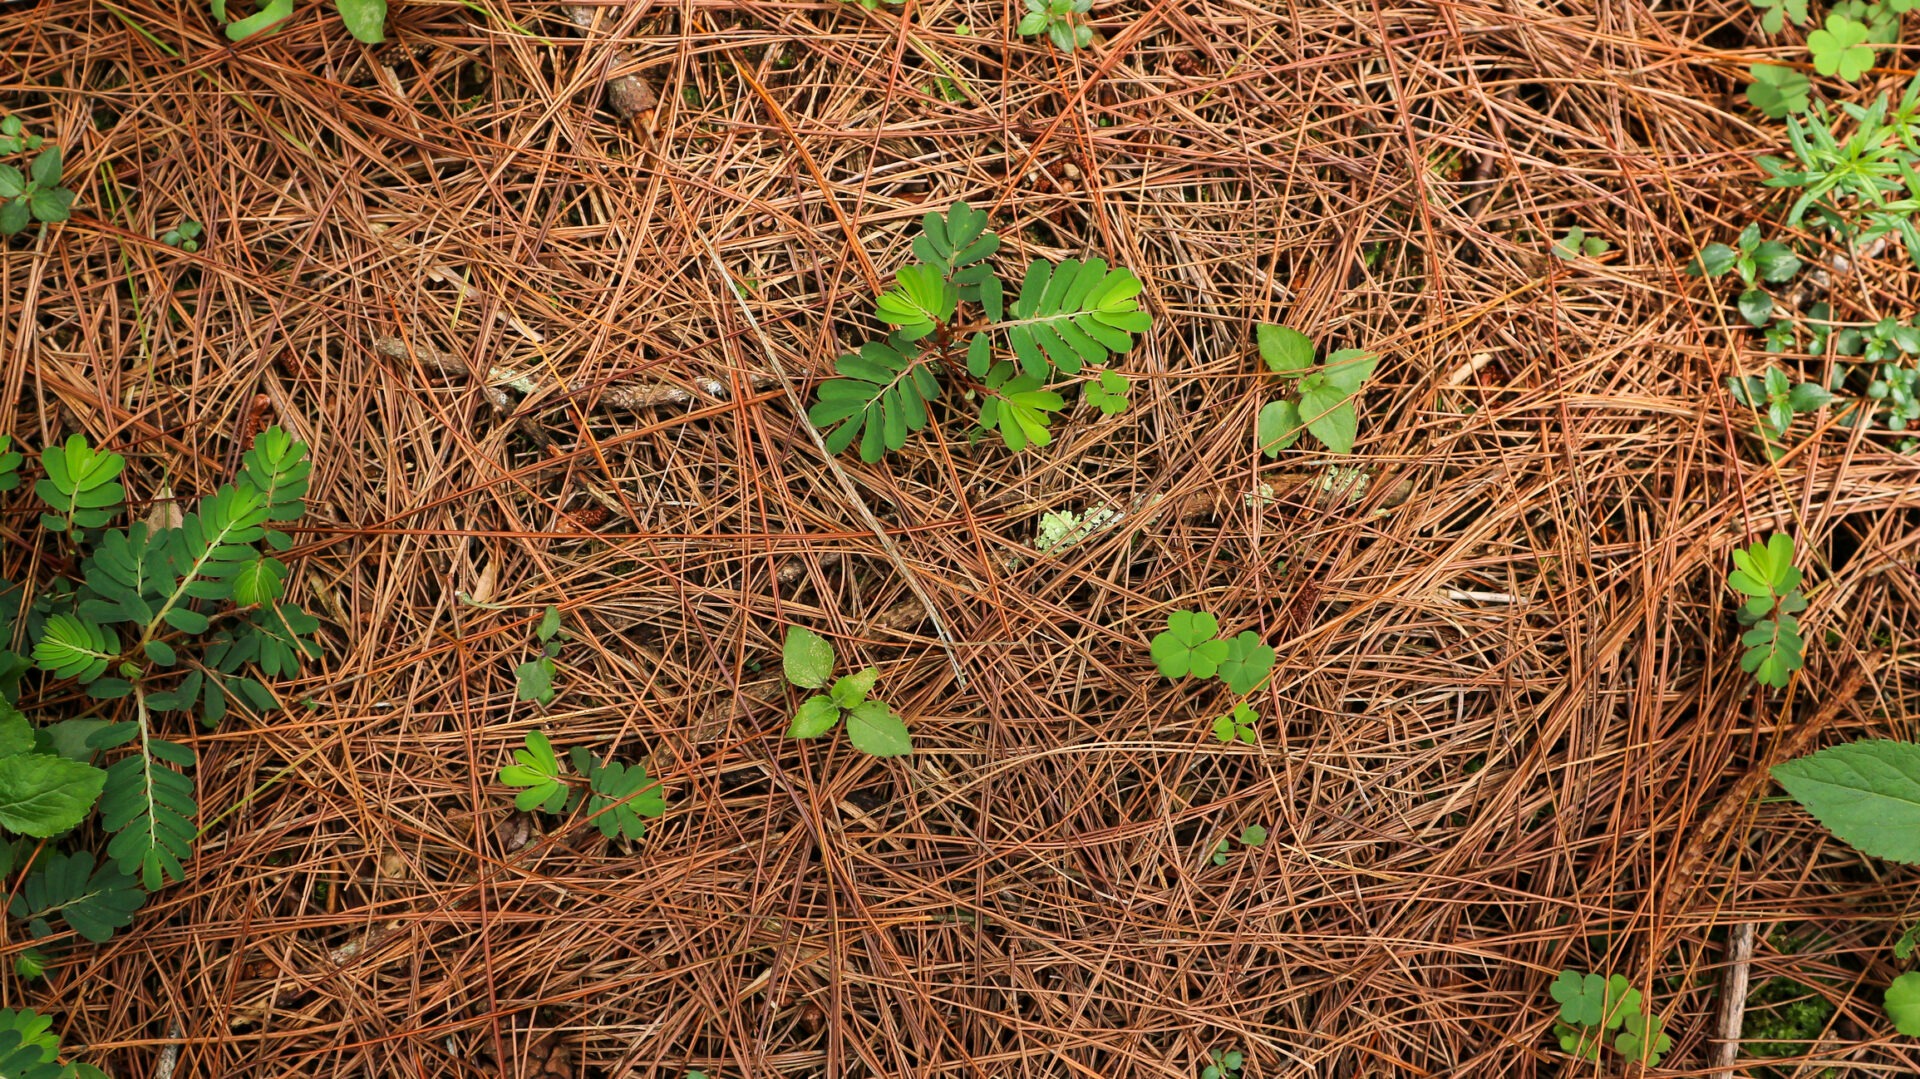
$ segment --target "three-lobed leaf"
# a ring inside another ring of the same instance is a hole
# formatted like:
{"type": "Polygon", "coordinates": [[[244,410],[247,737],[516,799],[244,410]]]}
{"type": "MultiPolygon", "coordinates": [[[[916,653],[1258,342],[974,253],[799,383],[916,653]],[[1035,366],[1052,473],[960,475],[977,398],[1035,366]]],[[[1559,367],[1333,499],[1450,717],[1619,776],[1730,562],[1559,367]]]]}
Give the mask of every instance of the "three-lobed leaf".
{"type": "Polygon", "coordinates": [[[1829,13],[1823,28],[1812,31],[1808,36],[1807,43],[1816,71],[1823,76],[1836,77],[1849,82],[1856,80],[1873,66],[1874,50],[1868,43],[1870,28],[1865,24],[1837,13],[1829,13]]]}
{"type": "Polygon", "coordinates": [[[1243,695],[1253,690],[1272,669],[1275,661],[1275,650],[1262,642],[1258,633],[1248,630],[1225,642],[1226,654],[1219,662],[1218,675],[1236,695],[1243,695]]]}
{"type": "Polygon", "coordinates": [[[1229,653],[1229,642],[1212,639],[1218,634],[1218,623],[1212,614],[1204,612],[1175,611],[1168,616],[1168,629],[1154,637],[1150,643],[1150,652],[1162,674],[1169,678],[1178,678],[1189,674],[1203,678],[1212,677],[1229,653]]]}

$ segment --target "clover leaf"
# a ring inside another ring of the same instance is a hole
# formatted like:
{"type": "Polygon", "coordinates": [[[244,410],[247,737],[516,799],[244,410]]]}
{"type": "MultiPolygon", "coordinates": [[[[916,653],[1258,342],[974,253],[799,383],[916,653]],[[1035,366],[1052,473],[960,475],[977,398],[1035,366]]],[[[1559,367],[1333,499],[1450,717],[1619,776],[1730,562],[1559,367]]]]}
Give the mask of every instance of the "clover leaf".
{"type": "Polygon", "coordinates": [[[1212,614],[1204,612],[1175,611],[1168,616],[1168,630],[1155,636],[1150,643],[1150,652],[1163,675],[1171,679],[1191,674],[1203,678],[1212,677],[1229,653],[1228,642],[1214,639],[1218,632],[1218,622],[1212,614]]]}

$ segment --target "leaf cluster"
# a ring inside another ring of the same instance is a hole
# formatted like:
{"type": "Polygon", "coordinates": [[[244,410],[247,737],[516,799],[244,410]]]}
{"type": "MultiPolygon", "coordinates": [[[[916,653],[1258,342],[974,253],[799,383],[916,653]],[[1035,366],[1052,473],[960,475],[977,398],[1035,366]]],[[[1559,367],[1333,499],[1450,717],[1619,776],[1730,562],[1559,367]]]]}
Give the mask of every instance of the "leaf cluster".
{"type": "Polygon", "coordinates": [[[1727,384],[1731,396],[1740,404],[1761,410],[1758,431],[1767,444],[1770,455],[1776,459],[1785,452],[1779,442],[1785,435],[1795,415],[1815,412],[1832,402],[1833,396],[1825,387],[1810,381],[1792,383],[1786,373],[1778,368],[1769,368],[1762,376],[1728,377],[1727,384]]]}
{"type": "MultiPolygon", "coordinates": [[[[216,20],[221,23],[228,39],[237,42],[275,28],[293,14],[294,0],[261,0],[254,14],[229,21],[228,0],[210,0],[210,10],[216,20]]],[[[334,0],[334,5],[341,22],[353,37],[364,43],[375,44],[384,41],[383,28],[387,13],[387,0],[334,0]]]]}
{"type": "Polygon", "coordinates": [[[1017,32],[1023,36],[1033,36],[1044,33],[1054,45],[1064,51],[1071,52],[1090,45],[1093,35],[1093,29],[1084,18],[1090,10],[1092,0],[1025,0],[1026,12],[1017,25],[1017,32]]]}
{"type": "MultiPolygon", "coordinates": [[[[1201,678],[1219,677],[1236,696],[1244,697],[1264,681],[1273,668],[1276,653],[1251,629],[1230,638],[1220,639],[1217,619],[1208,612],[1176,611],[1168,615],[1168,628],[1150,640],[1150,653],[1161,673],[1170,680],[1190,675],[1201,678]]],[[[1213,736],[1222,743],[1256,744],[1258,715],[1247,701],[1238,701],[1231,713],[1217,718],[1212,725],[1213,736]]]]}
{"type": "MultiPolygon", "coordinates": [[[[66,720],[36,732],[13,704],[26,658],[0,651],[0,685],[9,700],[0,707],[0,826],[17,835],[55,837],[80,824],[97,805],[102,828],[110,834],[106,863],[95,869],[92,855],[49,852],[18,894],[12,911],[36,929],[56,914],[83,937],[102,939],[137,909],[142,892],[183,878],[198,830],[193,782],[184,773],[196,763],[192,750],[159,734],[158,715],[168,712],[196,712],[204,723],[218,723],[234,700],[263,712],[279,706],[262,679],[295,675],[304,661],[317,656],[317,620],[284,598],[288,568],[271,554],[292,544],[276,526],[301,516],[311,469],[306,447],[275,426],[255,437],[233,482],[210,493],[169,528],[142,522],[111,528],[125,510],[124,459],[75,435],[39,454],[45,475],[33,488],[45,508],[40,527],[64,539],[77,556],[78,579],[52,579],[25,609],[31,663],[53,683],[70,682],[102,702],[132,698],[132,707],[97,718],[66,720]]],[[[21,455],[0,443],[0,491],[15,485],[21,455]]]]}
{"type": "Polygon", "coordinates": [[[515,667],[516,695],[519,701],[536,701],[543,707],[551,703],[556,694],[552,684],[557,671],[556,660],[564,640],[569,636],[562,628],[561,614],[555,606],[548,605],[536,629],[536,637],[541,647],[540,655],[515,667]]]}
{"type": "Polygon", "coordinates": [[[1048,386],[1057,374],[1084,375],[1085,397],[1105,415],[1124,410],[1128,383],[1115,372],[1094,369],[1133,347],[1134,335],[1150,328],[1150,316],[1137,308],[1141,284],[1128,270],[1109,267],[1104,259],[1030,262],[1009,308],[1005,288],[988,259],[999,250],[1000,238],[986,229],[986,214],[958,201],[944,214],[928,212],[911,247],[918,261],[897,271],[894,286],[875,299],[875,317],[892,328],[886,339],[867,342],[834,361],[837,377],[820,383],[808,421],[824,431],[827,450],[836,454],[857,446],[861,459],[872,463],[905,446],[908,435],[929,425],[947,378],[965,379],[965,396],[978,403],[980,429],[998,432],[1010,450],[1049,444],[1051,416],[1065,408],[1065,398],[1048,386]],[[966,308],[977,304],[986,321],[975,321],[966,308]]]}
{"type": "MultiPolygon", "coordinates": [[[[0,164],[0,235],[11,235],[21,232],[33,221],[52,223],[68,220],[75,193],[61,184],[63,168],[61,148],[47,145],[32,160],[25,172],[11,164],[0,164]]],[[[18,119],[10,116],[0,121],[0,138],[10,147],[40,146],[38,137],[22,135],[18,119]]]]}
{"type": "Polygon", "coordinates": [[[1257,443],[1267,457],[1274,457],[1297,440],[1303,430],[1310,432],[1333,453],[1351,453],[1357,432],[1358,417],[1356,403],[1359,392],[1379,361],[1375,354],[1361,349],[1341,349],[1330,354],[1323,363],[1315,364],[1315,345],[1305,334],[1285,326],[1261,324],[1255,328],[1259,354],[1272,372],[1296,383],[1297,397],[1273,401],[1262,407],[1256,422],[1257,443]]]}
{"type": "Polygon", "coordinates": [[[859,750],[875,757],[903,756],[911,752],[910,734],[903,720],[884,702],[868,698],[878,678],[878,669],[870,667],[830,682],[836,658],[831,642],[801,627],[789,627],[783,646],[783,670],[788,682],[803,688],[827,690],[803,700],[785,733],[792,738],[815,738],[828,732],[844,720],[849,741],[859,750]]]}
{"type": "Polygon", "coordinates": [[[584,804],[587,815],[605,837],[637,841],[646,833],[644,818],[657,818],[665,814],[665,796],[660,783],[649,776],[643,764],[597,759],[586,747],[576,746],[567,751],[572,770],[563,765],[544,732],[535,729],[525,736],[525,748],[512,751],[514,763],[502,768],[498,777],[503,785],[519,789],[514,806],[523,812],[541,811],[549,815],[572,815],[584,804]]]}
{"type": "Polygon", "coordinates": [[[1243,1052],[1237,1049],[1228,1051],[1212,1050],[1209,1056],[1209,1062],[1200,1072],[1200,1079],[1237,1079],[1245,1060],[1243,1052]]]}
{"type": "Polygon", "coordinates": [[[1807,602],[1801,592],[1802,574],[1793,564],[1794,544],[1789,534],[1775,533],[1766,540],[1732,552],[1735,569],[1728,574],[1728,585],[1747,598],[1740,611],[1741,624],[1751,626],[1741,638],[1746,649],[1740,665],[1760,683],[1776,688],[1785,687],[1792,673],[1803,666],[1804,642],[1794,615],[1806,608],[1807,602]]]}
{"type": "Polygon", "coordinates": [[[63,1063],[59,1060],[61,1049],[59,1037],[52,1031],[53,1019],[30,1010],[0,1009],[0,1075],[8,1079],[106,1079],[105,1073],[91,1065],[75,1062],[63,1063]]]}
{"type": "Polygon", "coordinates": [[[1561,971],[1549,988],[1551,997],[1561,1005],[1554,1031],[1563,1051],[1587,1061],[1597,1061],[1609,1032],[1616,1032],[1613,1048],[1627,1059],[1654,1067],[1672,1047],[1672,1038],[1663,1032],[1663,1020],[1644,1011],[1642,995],[1620,973],[1607,976],[1568,969],[1561,971]]]}
{"type": "Polygon", "coordinates": [[[192,220],[183,220],[180,224],[162,234],[159,239],[165,245],[175,247],[189,253],[197,252],[200,245],[199,240],[204,228],[199,222],[192,220]]]}
{"type": "Polygon", "coordinates": [[[1773,311],[1773,298],[1759,283],[1779,284],[1789,280],[1802,268],[1803,262],[1786,243],[1775,240],[1762,240],[1758,224],[1750,224],[1741,234],[1735,247],[1718,242],[1707,244],[1687,268],[1690,275],[1718,278],[1731,271],[1737,273],[1746,287],[1737,300],[1737,307],[1745,320],[1755,326],[1765,325],[1773,311]]]}

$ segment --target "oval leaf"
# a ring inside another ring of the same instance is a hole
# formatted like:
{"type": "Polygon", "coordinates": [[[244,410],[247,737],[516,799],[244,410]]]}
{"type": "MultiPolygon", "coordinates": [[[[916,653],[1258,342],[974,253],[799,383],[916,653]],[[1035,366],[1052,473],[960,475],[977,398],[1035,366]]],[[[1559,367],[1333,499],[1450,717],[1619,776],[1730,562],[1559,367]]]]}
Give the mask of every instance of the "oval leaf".
{"type": "Polygon", "coordinates": [[[1774,767],[1771,774],[1793,797],[1836,836],[1867,855],[1920,865],[1920,744],[1882,740],[1866,740],[1832,747],[1774,767]]]}
{"type": "Polygon", "coordinates": [[[788,681],[803,688],[816,689],[825,687],[831,674],[835,657],[831,644],[819,636],[801,627],[791,626],[787,633],[783,649],[783,669],[788,681]]]}
{"type": "Polygon", "coordinates": [[[856,748],[870,755],[880,757],[902,756],[911,752],[910,736],[904,721],[894,714],[884,702],[868,701],[847,714],[847,736],[856,748]]]}
{"type": "Polygon", "coordinates": [[[105,771],[58,755],[27,754],[0,759],[0,825],[17,834],[43,838],[58,834],[77,826],[92,809],[106,781],[105,771]]]}

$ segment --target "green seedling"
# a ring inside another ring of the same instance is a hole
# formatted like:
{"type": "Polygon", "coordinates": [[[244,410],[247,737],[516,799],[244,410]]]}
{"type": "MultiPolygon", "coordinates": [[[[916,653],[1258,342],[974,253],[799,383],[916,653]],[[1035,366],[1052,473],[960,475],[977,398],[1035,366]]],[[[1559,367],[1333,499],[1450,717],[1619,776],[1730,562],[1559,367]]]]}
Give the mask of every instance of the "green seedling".
{"type": "Polygon", "coordinates": [[[1770,367],[1763,376],[1730,377],[1727,382],[1730,394],[1740,404],[1761,410],[1758,429],[1775,459],[1785,454],[1778,442],[1785,436],[1794,416],[1816,412],[1833,401],[1833,394],[1815,382],[1792,383],[1784,371],[1770,367]]]}
{"type": "Polygon", "coordinates": [[[1056,376],[1082,376],[1083,394],[1106,415],[1123,409],[1126,380],[1098,368],[1133,347],[1135,334],[1147,332],[1151,317],[1137,306],[1142,283],[1128,270],[1110,267],[1104,258],[1030,261],[1012,303],[988,258],[1000,249],[998,236],[986,230],[987,216],[958,201],[944,215],[929,211],[911,248],[919,261],[897,271],[894,288],[876,298],[875,317],[893,328],[888,337],[868,342],[834,361],[838,377],[821,383],[808,416],[832,454],[856,447],[863,461],[873,462],[904,447],[908,436],[933,422],[946,381],[959,379],[978,406],[980,431],[998,432],[1009,451],[1051,444],[1051,418],[1066,407],[1056,376]]]}
{"type": "Polygon", "coordinates": [[[1262,324],[1255,329],[1260,356],[1271,371],[1296,383],[1297,397],[1270,402],[1261,409],[1256,424],[1256,440],[1262,452],[1273,458],[1296,441],[1303,430],[1311,433],[1333,453],[1350,453],[1358,430],[1357,396],[1379,361],[1375,354],[1360,349],[1342,349],[1331,353],[1321,365],[1314,364],[1315,346],[1304,334],[1284,326],[1262,324]]]}
{"type": "Polygon", "coordinates": [[[191,220],[183,220],[179,225],[161,235],[160,240],[163,244],[174,247],[189,253],[197,252],[200,246],[199,239],[204,229],[199,222],[191,220]]]}
{"type": "MultiPolygon", "coordinates": [[[[275,29],[293,14],[295,0],[262,0],[252,15],[230,19],[229,0],[210,0],[210,10],[216,20],[222,24],[225,35],[232,41],[242,41],[257,34],[275,29]]],[[[342,24],[354,38],[369,45],[384,41],[383,30],[387,14],[387,0],[334,0],[334,7],[342,24]]]]}
{"type": "Polygon", "coordinates": [[[1673,1045],[1670,1037],[1662,1032],[1662,1020],[1644,1013],[1641,992],[1631,987],[1623,975],[1604,976],[1563,969],[1550,987],[1550,995],[1561,1005],[1554,1031],[1563,1051],[1581,1059],[1597,1062],[1609,1032],[1618,1031],[1613,1046],[1622,1056],[1647,1066],[1656,1066],[1673,1045]]]}
{"type": "Polygon", "coordinates": [[[803,688],[828,690],[805,699],[797,710],[786,733],[791,738],[815,738],[828,732],[844,720],[849,740],[859,750],[875,757],[903,756],[912,751],[907,725],[886,703],[868,698],[880,673],[872,667],[830,682],[836,658],[831,643],[802,627],[789,627],[783,649],[783,669],[788,682],[803,688]]]}
{"type": "Polygon", "coordinates": [[[1258,715],[1246,701],[1237,702],[1232,713],[1215,718],[1212,732],[1217,741],[1224,744],[1239,742],[1250,745],[1257,743],[1256,725],[1258,721],[1258,715]]]}
{"type": "Polygon", "coordinates": [[[1091,0],[1024,0],[1027,11],[1018,23],[1017,32],[1023,36],[1034,36],[1044,33],[1056,47],[1069,52],[1088,46],[1093,39],[1093,28],[1084,20],[1091,7],[1091,0]]]}
{"type": "Polygon", "coordinates": [[[522,812],[540,811],[550,815],[572,815],[585,803],[585,812],[605,837],[636,841],[646,834],[645,818],[658,818],[665,813],[665,797],[659,782],[650,778],[643,764],[600,760],[584,747],[575,746],[568,752],[572,773],[564,766],[544,733],[535,729],[525,736],[525,748],[512,751],[515,763],[502,768],[498,778],[503,785],[519,789],[514,805],[522,812]]]}
{"type": "Polygon", "coordinates": [[[1802,262],[1785,243],[1761,239],[1759,227],[1756,223],[1743,230],[1734,248],[1720,242],[1707,244],[1687,269],[1691,275],[1718,278],[1731,271],[1736,272],[1746,287],[1735,304],[1745,320],[1755,326],[1765,325],[1772,316],[1774,300],[1767,291],[1759,287],[1760,283],[1780,284],[1790,280],[1802,267],[1802,262]]]}
{"type": "MultiPolygon", "coordinates": [[[[1261,825],[1248,825],[1237,839],[1243,848],[1252,848],[1264,845],[1268,837],[1268,831],[1261,825]]],[[[1231,849],[1233,840],[1221,839],[1216,845],[1211,855],[1212,862],[1217,866],[1224,866],[1229,862],[1231,849]]]]}
{"type": "Polygon", "coordinates": [[[1588,235],[1582,227],[1576,225],[1569,228],[1562,238],[1554,243],[1551,249],[1553,254],[1564,261],[1574,261],[1581,257],[1597,257],[1611,249],[1611,243],[1599,237],[1588,235]]]}
{"type": "Polygon", "coordinates": [[[548,605],[536,627],[536,637],[541,647],[540,655],[515,667],[516,697],[521,701],[534,701],[544,707],[552,702],[556,695],[553,684],[557,669],[556,661],[564,641],[571,636],[563,630],[561,615],[556,607],[548,605]]]}
{"type": "MultiPolygon", "coordinates": [[[[0,164],[0,235],[12,235],[23,231],[31,222],[54,223],[67,220],[76,194],[62,184],[62,152],[58,146],[47,146],[34,157],[24,172],[11,164],[0,164]]],[[[9,135],[9,141],[25,145],[26,139],[9,135]]]]}
{"type": "Polygon", "coordinates": [[[1728,574],[1727,584],[1746,598],[1740,611],[1741,624],[1752,626],[1741,638],[1746,649],[1740,665],[1760,683],[1777,688],[1785,687],[1793,671],[1802,668],[1804,644],[1795,615],[1806,608],[1807,602],[1799,590],[1803,574],[1793,566],[1794,543],[1786,533],[1775,533],[1764,543],[1757,542],[1733,553],[1735,569],[1728,574]]]}
{"type": "Polygon", "coordinates": [[[1793,68],[1769,64],[1748,65],[1747,70],[1752,81],[1745,89],[1745,95],[1750,103],[1763,114],[1774,119],[1780,119],[1790,114],[1805,112],[1809,108],[1811,83],[1803,72],[1793,68]]]}

